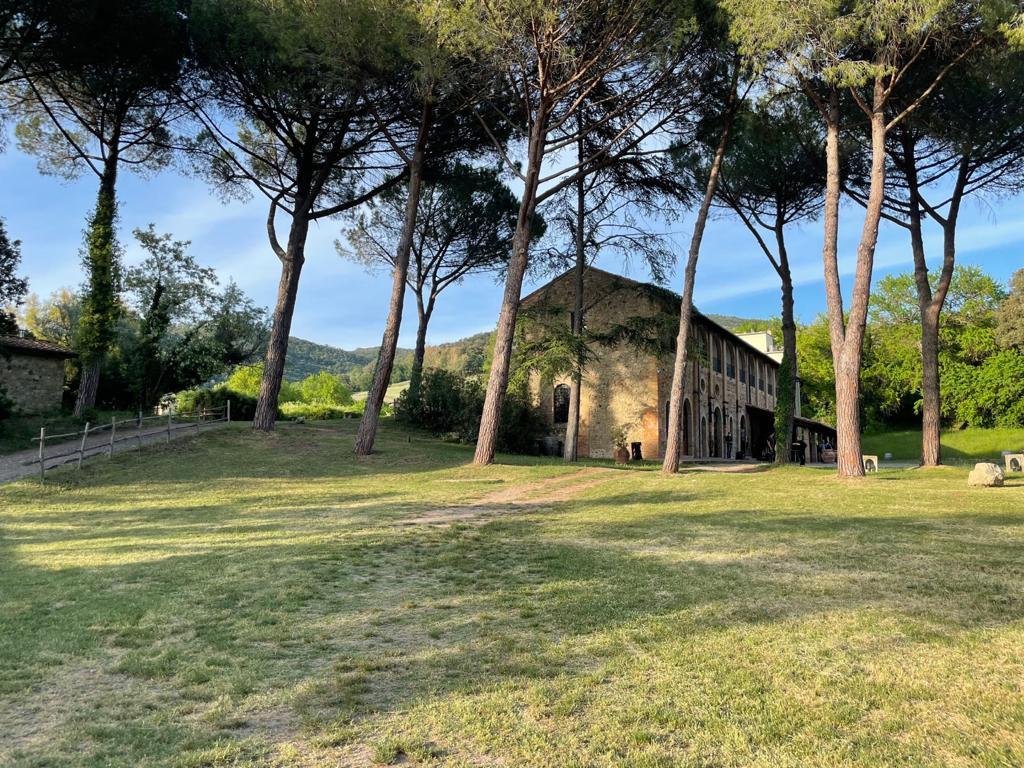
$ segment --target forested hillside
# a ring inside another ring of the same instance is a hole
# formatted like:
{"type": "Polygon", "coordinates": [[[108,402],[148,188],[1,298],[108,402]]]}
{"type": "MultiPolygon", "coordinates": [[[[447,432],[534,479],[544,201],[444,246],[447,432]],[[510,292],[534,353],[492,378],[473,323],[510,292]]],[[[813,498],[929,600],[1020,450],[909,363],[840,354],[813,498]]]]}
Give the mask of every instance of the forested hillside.
{"type": "MultiPolygon", "coordinates": [[[[372,376],[378,352],[377,348],[358,348],[350,351],[293,337],[289,341],[285,370],[285,380],[298,381],[316,372],[325,371],[342,375],[349,387],[355,392],[367,389],[372,376]]],[[[483,371],[490,333],[484,332],[453,342],[426,347],[425,364],[427,368],[441,368],[459,373],[476,374],[483,371]]],[[[412,364],[413,349],[398,348],[391,382],[405,381],[409,378],[412,364]]]]}

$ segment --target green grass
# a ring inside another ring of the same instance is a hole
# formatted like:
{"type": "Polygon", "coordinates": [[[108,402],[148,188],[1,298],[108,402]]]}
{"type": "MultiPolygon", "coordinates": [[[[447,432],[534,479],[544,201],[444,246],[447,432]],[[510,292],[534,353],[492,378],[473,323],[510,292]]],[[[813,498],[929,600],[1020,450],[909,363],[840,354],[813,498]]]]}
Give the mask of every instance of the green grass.
{"type": "MultiPolygon", "coordinates": [[[[1024,450],[1024,428],[1008,428],[990,429],[972,428],[963,430],[951,430],[942,432],[941,443],[944,462],[954,464],[971,464],[982,461],[994,461],[1002,467],[1001,450],[1024,450]]],[[[863,453],[882,456],[886,452],[891,452],[895,460],[918,461],[921,455],[921,430],[909,430],[865,435],[863,439],[863,453]]]]}
{"type": "MultiPolygon", "coordinates": [[[[404,381],[392,384],[387,389],[385,395],[385,403],[393,403],[402,392],[409,388],[410,381],[404,381]]],[[[362,392],[353,393],[353,399],[357,401],[365,400],[368,396],[368,392],[364,391],[362,392]]]]}
{"type": "MultiPolygon", "coordinates": [[[[84,427],[84,420],[77,419],[68,412],[57,412],[43,415],[17,415],[0,421],[0,454],[16,452],[32,448],[38,445],[31,440],[39,436],[40,428],[45,426],[49,434],[57,434],[78,431],[84,427]]],[[[109,423],[112,417],[121,419],[135,416],[135,412],[121,411],[98,411],[93,418],[97,420],[94,423],[109,423]]]]}
{"type": "Polygon", "coordinates": [[[256,435],[240,425],[57,474],[45,489],[29,481],[0,489],[0,764],[7,766],[537,766],[1007,766],[1024,764],[1024,480],[1012,477],[1003,489],[967,489],[963,469],[887,471],[858,482],[838,482],[828,470],[793,468],[736,474],[690,471],[669,479],[656,472],[578,470],[553,461],[506,457],[485,470],[469,467],[470,448],[433,442],[382,424],[379,455],[358,461],[350,454],[355,421],[283,426],[273,436],[256,435]]]}

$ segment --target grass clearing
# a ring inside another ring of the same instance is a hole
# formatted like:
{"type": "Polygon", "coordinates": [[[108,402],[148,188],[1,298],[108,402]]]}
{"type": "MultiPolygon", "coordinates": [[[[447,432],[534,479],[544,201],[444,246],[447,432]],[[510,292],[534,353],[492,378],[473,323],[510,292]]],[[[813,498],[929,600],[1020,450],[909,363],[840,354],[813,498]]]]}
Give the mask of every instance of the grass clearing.
{"type": "MultiPolygon", "coordinates": [[[[384,402],[389,403],[393,403],[401,393],[408,389],[410,385],[410,381],[404,381],[391,384],[386,390],[385,395],[384,402]]],[[[366,400],[368,393],[367,391],[356,392],[352,394],[354,401],[361,401],[366,400]]]]}
{"type": "Polygon", "coordinates": [[[483,470],[466,466],[472,450],[381,427],[381,453],[360,461],[350,453],[355,421],[282,426],[268,437],[235,425],[195,439],[98,461],[42,489],[30,481],[0,488],[0,762],[13,766],[762,766],[1004,766],[1024,763],[1024,478],[1014,476],[1003,489],[967,489],[963,469],[890,471],[848,484],[822,469],[788,468],[739,475],[689,471],[676,478],[516,456],[483,470]]]}
{"type": "MultiPolygon", "coordinates": [[[[992,461],[1002,466],[1001,450],[1024,450],[1024,429],[1004,428],[983,429],[978,427],[968,429],[943,431],[941,437],[942,454],[944,463],[965,465],[983,461],[992,461]]],[[[886,452],[891,452],[895,460],[918,461],[921,455],[921,430],[907,430],[865,435],[863,439],[863,453],[881,456],[886,452]]]]}

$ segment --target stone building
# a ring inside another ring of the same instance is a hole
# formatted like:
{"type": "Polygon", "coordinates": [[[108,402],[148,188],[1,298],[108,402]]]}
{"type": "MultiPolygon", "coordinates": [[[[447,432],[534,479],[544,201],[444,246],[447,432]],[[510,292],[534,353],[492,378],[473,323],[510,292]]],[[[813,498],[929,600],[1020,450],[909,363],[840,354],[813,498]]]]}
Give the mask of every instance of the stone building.
{"type": "MultiPolygon", "coordinates": [[[[586,367],[581,394],[579,456],[612,457],[614,429],[625,428],[633,454],[648,459],[662,458],[666,443],[669,401],[680,298],[670,291],[590,267],[587,272],[584,291],[585,328],[596,340],[591,346],[593,357],[586,367]]],[[[782,356],[769,333],[736,334],[694,310],[691,331],[691,348],[684,380],[682,447],[685,457],[694,460],[764,458],[773,433],[777,375],[782,356]]],[[[552,323],[571,327],[574,298],[574,275],[568,271],[524,298],[521,303],[525,334],[550,334],[552,323]]],[[[535,373],[530,378],[530,393],[558,441],[564,439],[568,412],[570,379],[566,375],[547,382],[535,373]]],[[[807,443],[806,460],[818,461],[822,444],[835,442],[834,428],[798,416],[796,437],[807,443]]]]}
{"type": "Polygon", "coordinates": [[[62,403],[65,361],[76,356],[74,352],[53,343],[14,336],[0,336],[0,386],[6,389],[6,394],[14,403],[16,412],[31,414],[42,413],[58,409],[62,403]]]}

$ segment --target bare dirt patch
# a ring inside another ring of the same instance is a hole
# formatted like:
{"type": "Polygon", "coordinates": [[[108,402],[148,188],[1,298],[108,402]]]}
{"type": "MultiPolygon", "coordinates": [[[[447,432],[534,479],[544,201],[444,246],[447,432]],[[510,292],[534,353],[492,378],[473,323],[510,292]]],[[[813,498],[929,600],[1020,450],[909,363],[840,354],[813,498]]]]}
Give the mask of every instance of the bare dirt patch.
{"type": "Polygon", "coordinates": [[[407,518],[399,521],[399,525],[432,525],[471,521],[510,512],[527,511],[570,500],[586,490],[608,482],[619,476],[616,470],[591,467],[572,474],[549,478],[534,482],[502,488],[486,495],[475,503],[432,510],[413,518],[407,518]]]}

